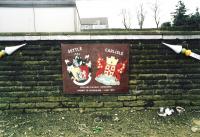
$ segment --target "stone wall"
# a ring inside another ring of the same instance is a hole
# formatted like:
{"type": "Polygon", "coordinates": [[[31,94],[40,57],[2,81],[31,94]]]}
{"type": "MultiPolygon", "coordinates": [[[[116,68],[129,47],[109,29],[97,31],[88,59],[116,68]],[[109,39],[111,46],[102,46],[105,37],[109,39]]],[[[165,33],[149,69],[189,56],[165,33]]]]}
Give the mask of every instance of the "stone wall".
{"type": "MultiPolygon", "coordinates": [[[[193,109],[198,109],[200,105],[200,61],[182,55],[178,55],[168,48],[161,44],[161,40],[110,40],[104,41],[100,40],[90,41],[56,41],[50,40],[48,41],[27,41],[27,46],[18,51],[11,56],[7,56],[0,60],[0,110],[8,112],[12,111],[23,112],[53,111],[72,110],[87,111],[92,110],[125,109],[132,109],[136,110],[141,109],[154,109],[160,106],[176,106],[189,107],[193,109]],[[130,94],[104,95],[69,95],[63,94],[62,87],[61,52],[61,43],[130,43],[130,57],[129,80],[130,94]]],[[[188,48],[197,53],[200,53],[200,40],[177,40],[168,40],[164,42],[178,44],[183,43],[185,48],[188,48]]],[[[5,46],[11,46],[19,44],[22,41],[0,41],[0,49],[4,49],[5,46]]]]}

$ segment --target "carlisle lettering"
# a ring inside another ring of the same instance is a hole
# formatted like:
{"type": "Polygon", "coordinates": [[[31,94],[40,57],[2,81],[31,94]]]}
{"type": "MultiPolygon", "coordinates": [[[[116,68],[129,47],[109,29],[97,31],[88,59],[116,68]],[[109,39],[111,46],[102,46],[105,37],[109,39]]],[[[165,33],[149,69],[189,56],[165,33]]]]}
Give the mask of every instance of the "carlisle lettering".
{"type": "Polygon", "coordinates": [[[105,47],[105,52],[111,53],[123,56],[123,52],[117,50],[106,48],[105,47]]]}

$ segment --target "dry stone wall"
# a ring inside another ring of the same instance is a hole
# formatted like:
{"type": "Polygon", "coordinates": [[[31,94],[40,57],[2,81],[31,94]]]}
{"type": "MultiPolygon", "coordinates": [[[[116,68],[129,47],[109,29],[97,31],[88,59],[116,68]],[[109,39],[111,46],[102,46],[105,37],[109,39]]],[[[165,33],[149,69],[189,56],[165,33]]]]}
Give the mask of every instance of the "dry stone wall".
{"type": "MultiPolygon", "coordinates": [[[[177,106],[188,107],[194,109],[198,109],[200,105],[200,62],[191,58],[176,54],[171,50],[161,44],[161,40],[128,40],[102,41],[54,41],[51,40],[47,41],[27,41],[27,46],[18,51],[11,56],[7,56],[0,60],[0,110],[7,112],[31,112],[50,111],[77,110],[82,112],[89,110],[99,110],[118,109],[127,110],[131,109],[135,110],[142,109],[154,109],[161,106],[177,106]],[[102,95],[68,95],[64,94],[62,88],[63,88],[61,64],[61,43],[126,43],[130,43],[130,56],[129,79],[130,94],[102,95]]],[[[185,48],[188,48],[195,52],[200,54],[200,39],[194,40],[169,40],[164,42],[178,44],[176,43],[183,44],[185,48]]],[[[0,49],[4,49],[7,46],[12,46],[23,42],[20,41],[0,41],[0,49]]]]}

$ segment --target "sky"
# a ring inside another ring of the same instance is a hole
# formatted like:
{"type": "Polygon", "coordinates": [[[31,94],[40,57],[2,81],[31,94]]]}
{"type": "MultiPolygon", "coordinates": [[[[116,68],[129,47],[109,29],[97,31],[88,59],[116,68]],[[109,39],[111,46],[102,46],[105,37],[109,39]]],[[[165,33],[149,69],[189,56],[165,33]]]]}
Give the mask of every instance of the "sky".
{"type": "MultiPolygon", "coordinates": [[[[145,18],[143,28],[155,28],[156,26],[155,22],[153,18],[153,14],[152,7],[156,0],[76,0],[77,6],[79,12],[80,18],[85,18],[102,17],[106,17],[108,18],[109,28],[123,28],[122,17],[121,11],[124,9],[126,10],[131,19],[130,20],[131,28],[139,28],[138,22],[137,19],[137,15],[136,13],[139,7],[142,3],[145,11],[145,18]]],[[[175,11],[176,6],[179,0],[157,0],[159,7],[160,24],[164,22],[170,21],[171,23],[172,19],[171,13],[175,11]]],[[[200,8],[200,0],[182,0],[188,10],[188,14],[196,12],[196,8],[200,8]]]]}

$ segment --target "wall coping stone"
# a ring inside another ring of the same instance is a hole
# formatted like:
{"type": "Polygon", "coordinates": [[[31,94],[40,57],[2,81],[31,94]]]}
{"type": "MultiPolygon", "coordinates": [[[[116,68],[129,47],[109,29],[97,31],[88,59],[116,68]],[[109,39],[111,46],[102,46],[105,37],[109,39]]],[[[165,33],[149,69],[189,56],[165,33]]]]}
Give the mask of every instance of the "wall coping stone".
{"type": "Polygon", "coordinates": [[[200,39],[200,35],[47,35],[33,36],[35,35],[27,36],[2,36],[1,34],[0,39],[0,41],[30,41],[47,40],[64,40],[68,41],[85,40],[162,40],[185,39],[183,40],[190,39],[200,39]]]}

